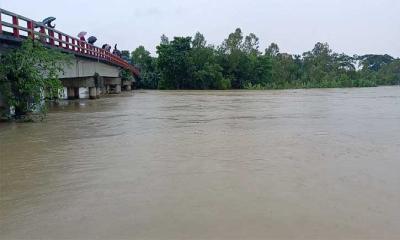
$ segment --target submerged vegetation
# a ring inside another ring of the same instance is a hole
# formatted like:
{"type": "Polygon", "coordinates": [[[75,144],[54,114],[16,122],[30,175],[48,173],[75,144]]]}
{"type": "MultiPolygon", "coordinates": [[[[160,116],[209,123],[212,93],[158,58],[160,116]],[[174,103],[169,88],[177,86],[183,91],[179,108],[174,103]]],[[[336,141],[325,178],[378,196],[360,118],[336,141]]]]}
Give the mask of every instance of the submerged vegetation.
{"type": "MultiPolygon", "coordinates": [[[[14,109],[13,116],[17,119],[31,120],[32,113],[37,113],[41,117],[46,111],[46,105],[44,103],[45,99],[51,99],[58,98],[62,89],[62,85],[59,79],[59,74],[63,69],[63,65],[69,61],[69,56],[60,52],[46,48],[39,42],[30,40],[26,40],[20,47],[0,57],[0,93],[6,105],[14,109]]],[[[9,118],[12,116],[7,109],[2,112],[2,118],[9,118]]]]}
{"type": "Polygon", "coordinates": [[[281,53],[277,44],[273,43],[262,52],[259,48],[259,38],[252,33],[245,37],[239,28],[232,33],[218,46],[208,45],[203,35],[198,33],[193,37],[175,37],[171,42],[164,34],[161,38],[161,42],[157,47],[157,57],[153,57],[142,45],[133,51],[130,57],[133,63],[141,69],[141,77],[138,82],[138,87],[148,89],[276,89],[299,88],[325,88],[348,87],[370,87],[382,85],[394,85],[400,83],[400,59],[396,59],[388,55],[374,55],[350,56],[333,52],[327,43],[317,43],[313,49],[300,55],[293,55],[286,53],[281,53]]]}

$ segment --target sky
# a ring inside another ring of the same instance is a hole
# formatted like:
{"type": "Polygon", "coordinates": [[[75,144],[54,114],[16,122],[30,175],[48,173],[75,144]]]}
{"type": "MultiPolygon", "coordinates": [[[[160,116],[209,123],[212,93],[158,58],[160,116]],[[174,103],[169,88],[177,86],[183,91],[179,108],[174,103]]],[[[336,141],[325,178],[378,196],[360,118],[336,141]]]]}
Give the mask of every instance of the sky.
{"type": "Polygon", "coordinates": [[[193,36],[198,31],[204,34],[209,44],[219,45],[225,38],[239,26],[245,34],[254,33],[260,38],[260,50],[264,50],[270,43],[274,42],[278,44],[282,52],[298,54],[311,50],[316,42],[328,42],[334,51],[351,55],[356,54],[389,54],[396,57],[400,57],[400,0],[244,0],[240,1],[232,0],[140,0],[93,0],[73,1],[51,0],[0,0],[0,7],[32,19],[38,21],[50,16],[56,17],[57,29],[67,34],[74,35],[81,31],[86,31],[98,38],[97,45],[118,43],[118,49],[134,50],[139,44],[144,46],[154,54],[162,34],[166,34],[170,39],[174,36],[193,36]]]}

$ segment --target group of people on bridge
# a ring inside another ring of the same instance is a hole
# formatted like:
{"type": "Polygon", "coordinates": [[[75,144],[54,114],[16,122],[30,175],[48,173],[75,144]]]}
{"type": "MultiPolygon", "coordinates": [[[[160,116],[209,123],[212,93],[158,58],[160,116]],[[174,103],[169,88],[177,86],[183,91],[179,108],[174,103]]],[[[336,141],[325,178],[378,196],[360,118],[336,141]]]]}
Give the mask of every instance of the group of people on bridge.
{"type": "MultiPolygon", "coordinates": [[[[79,39],[83,42],[86,42],[92,45],[97,41],[97,38],[94,36],[89,37],[87,41],[86,40],[85,36],[87,35],[87,32],[83,31],[78,34],[79,39]]],[[[41,22],[37,25],[45,25],[50,28],[55,28],[55,24],[53,25],[51,23],[57,19],[54,17],[49,17],[47,18],[46,18],[41,22]]],[[[117,49],[117,44],[115,44],[114,48],[112,53],[117,56],[122,57],[121,51],[117,49]]],[[[106,50],[107,52],[111,52],[111,48],[113,48],[108,44],[103,44],[102,49],[106,50]]]]}
{"type": "MultiPolygon", "coordinates": [[[[89,37],[87,41],[86,40],[85,36],[88,33],[83,31],[78,34],[79,39],[83,42],[86,42],[92,45],[97,41],[97,38],[94,36],[89,37]]],[[[117,56],[122,57],[121,51],[117,49],[117,43],[116,45],[115,43],[114,48],[112,53],[117,56]]],[[[111,52],[111,48],[113,48],[108,44],[103,44],[102,47],[102,49],[106,50],[107,52],[111,52]]]]}

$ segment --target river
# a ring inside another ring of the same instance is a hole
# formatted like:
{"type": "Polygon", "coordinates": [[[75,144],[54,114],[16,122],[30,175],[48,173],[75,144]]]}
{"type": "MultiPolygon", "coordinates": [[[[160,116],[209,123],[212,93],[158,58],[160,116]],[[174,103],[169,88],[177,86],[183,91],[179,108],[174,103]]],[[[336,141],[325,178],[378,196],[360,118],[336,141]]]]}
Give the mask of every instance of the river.
{"type": "Polygon", "coordinates": [[[65,101],[51,108],[46,121],[38,123],[0,123],[1,196],[0,209],[0,239],[7,239],[399,239],[400,233],[400,87],[381,87],[379,88],[266,91],[140,91],[94,100],[65,101]]]}

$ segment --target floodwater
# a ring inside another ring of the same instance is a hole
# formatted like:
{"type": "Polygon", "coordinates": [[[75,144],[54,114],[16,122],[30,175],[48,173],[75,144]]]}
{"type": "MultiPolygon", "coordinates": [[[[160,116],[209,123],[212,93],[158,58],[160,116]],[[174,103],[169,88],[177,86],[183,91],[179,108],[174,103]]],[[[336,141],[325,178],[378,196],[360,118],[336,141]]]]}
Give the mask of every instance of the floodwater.
{"type": "Polygon", "coordinates": [[[271,91],[140,91],[93,101],[85,100],[66,102],[51,108],[48,118],[42,123],[0,124],[1,190],[0,215],[0,239],[7,239],[400,239],[400,87],[382,87],[380,88],[271,91]]]}

